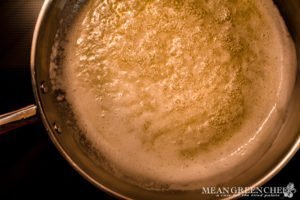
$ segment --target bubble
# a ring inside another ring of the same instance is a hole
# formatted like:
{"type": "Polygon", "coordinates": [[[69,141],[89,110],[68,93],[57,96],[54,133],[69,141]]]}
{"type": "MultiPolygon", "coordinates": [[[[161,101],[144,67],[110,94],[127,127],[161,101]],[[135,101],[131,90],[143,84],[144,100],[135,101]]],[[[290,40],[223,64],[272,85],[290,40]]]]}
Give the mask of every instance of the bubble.
{"type": "Polygon", "coordinates": [[[56,100],[59,101],[64,101],[65,99],[65,95],[63,94],[59,94],[58,96],[57,94],[56,100]]]}

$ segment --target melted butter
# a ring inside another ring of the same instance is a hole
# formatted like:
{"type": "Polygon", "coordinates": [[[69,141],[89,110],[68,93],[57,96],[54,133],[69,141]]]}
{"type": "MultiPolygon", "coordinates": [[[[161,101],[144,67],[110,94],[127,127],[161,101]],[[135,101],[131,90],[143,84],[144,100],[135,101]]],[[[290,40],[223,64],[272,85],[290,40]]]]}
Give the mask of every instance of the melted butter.
{"type": "Polygon", "coordinates": [[[241,144],[246,142],[260,127],[270,111],[277,104],[281,71],[282,46],[276,34],[277,27],[269,21],[268,12],[261,1],[241,0],[217,0],[213,1],[181,0],[166,1],[152,0],[145,1],[129,0],[119,1],[109,0],[103,1],[91,0],[85,7],[74,26],[69,37],[70,43],[67,49],[63,81],[67,100],[71,103],[80,125],[94,145],[100,151],[119,169],[134,176],[141,176],[169,183],[185,183],[193,179],[200,179],[207,174],[207,167],[212,163],[237,149],[241,144]]]}
{"type": "Polygon", "coordinates": [[[249,75],[257,74],[256,78],[261,78],[265,52],[258,52],[257,46],[251,45],[252,40],[258,43],[265,39],[262,27],[264,23],[260,16],[256,6],[247,1],[238,3],[213,1],[209,3],[202,1],[176,1],[169,3],[165,1],[140,1],[132,2],[122,1],[114,3],[107,1],[96,1],[89,4],[89,13],[85,17],[77,43],[76,53],[80,61],[76,72],[80,82],[93,91],[96,97],[103,100],[101,106],[109,108],[106,118],[114,121],[118,119],[120,112],[124,114],[121,120],[127,124],[127,134],[137,134],[146,145],[151,145],[158,149],[165,144],[165,140],[170,141],[180,154],[189,156],[218,142],[234,133],[242,122],[247,109],[244,102],[246,97],[243,91],[247,91],[253,81],[249,75]],[[248,26],[245,32],[241,30],[241,25],[245,19],[257,22],[248,26]],[[114,110],[118,111],[114,117],[114,110]]]}

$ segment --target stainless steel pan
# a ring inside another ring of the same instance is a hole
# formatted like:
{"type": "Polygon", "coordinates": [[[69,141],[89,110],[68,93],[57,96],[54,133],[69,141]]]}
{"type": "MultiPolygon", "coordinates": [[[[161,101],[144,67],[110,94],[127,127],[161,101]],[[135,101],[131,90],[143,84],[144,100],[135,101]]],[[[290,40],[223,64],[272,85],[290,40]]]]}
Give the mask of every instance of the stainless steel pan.
{"type": "MultiPolygon", "coordinates": [[[[12,129],[30,122],[34,116],[35,118],[38,110],[38,115],[42,120],[48,132],[49,136],[57,148],[67,161],[85,178],[97,187],[120,198],[131,199],[216,199],[215,196],[204,195],[201,191],[191,191],[187,192],[171,191],[158,192],[156,191],[148,191],[119,179],[114,176],[108,171],[101,167],[101,161],[93,159],[91,150],[87,148],[88,144],[83,137],[77,134],[78,130],[66,102],[57,100],[57,95],[64,95],[52,90],[49,74],[50,57],[52,45],[59,26],[60,19],[70,13],[66,7],[75,0],[46,0],[40,13],[36,26],[32,45],[31,64],[32,85],[36,101],[36,105],[31,105],[20,110],[5,114],[0,116],[0,135],[12,129]]],[[[219,181],[219,186],[229,186],[252,187],[259,186],[263,184],[280,171],[297,151],[300,143],[299,131],[300,117],[300,81],[299,64],[298,69],[297,79],[284,124],[273,142],[259,159],[255,160],[255,164],[236,177],[226,182],[219,181]]],[[[276,2],[285,20],[296,46],[298,63],[300,63],[300,17],[298,14],[300,11],[300,0],[277,0],[276,2]]]]}

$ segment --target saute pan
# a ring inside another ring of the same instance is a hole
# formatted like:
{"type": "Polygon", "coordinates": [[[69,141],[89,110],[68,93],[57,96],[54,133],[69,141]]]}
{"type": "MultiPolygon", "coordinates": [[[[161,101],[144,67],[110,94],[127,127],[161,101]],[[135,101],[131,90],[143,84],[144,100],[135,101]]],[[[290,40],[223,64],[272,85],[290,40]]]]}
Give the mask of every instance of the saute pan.
{"type": "MultiPolygon", "coordinates": [[[[67,104],[64,100],[64,94],[53,90],[49,76],[49,66],[52,61],[51,54],[53,44],[58,30],[61,25],[61,19],[72,15],[76,11],[68,9],[75,0],[45,0],[37,22],[32,43],[31,62],[31,67],[32,85],[36,102],[33,104],[19,110],[2,115],[0,115],[0,135],[5,133],[17,127],[31,122],[34,117],[40,117],[42,120],[50,138],[63,156],[81,175],[97,187],[119,198],[126,199],[206,199],[226,198],[212,195],[203,194],[202,190],[192,191],[150,191],[123,181],[113,175],[102,167],[101,159],[94,159],[93,152],[89,147],[88,142],[81,136],[67,104]]],[[[222,182],[221,178],[217,181],[215,186],[228,186],[251,187],[261,186],[277,173],[286,165],[299,148],[300,140],[300,125],[300,80],[299,63],[298,66],[296,81],[284,122],[280,130],[265,152],[252,165],[237,176],[232,178],[228,181],[222,182]]],[[[288,27],[296,47],[298,64],[300,61],[300,0],[279,0],[275,1],[288,27]]],[[[225,197],[228,198],[234,198],[237,196],[225,197]]],[[[76,1],[83,3],[83,0],[76,1]]]]}

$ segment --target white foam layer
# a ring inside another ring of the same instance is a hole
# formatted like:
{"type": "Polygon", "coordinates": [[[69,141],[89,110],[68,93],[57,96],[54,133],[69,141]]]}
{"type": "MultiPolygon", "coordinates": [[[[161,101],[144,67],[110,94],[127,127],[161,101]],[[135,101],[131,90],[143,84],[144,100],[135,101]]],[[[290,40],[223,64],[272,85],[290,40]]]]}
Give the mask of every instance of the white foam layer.
{"type": "Polygon", "coordinates": [[[85,7],[71,29],[67,44],[62,76],[57,78],[66,92],[66,97],[72,107],[79,124],[92,144],[103,154],[116,170],[129,177],[140,186],[145,179],[169,185],[171,189],[196,189],[204,182],[209,185],[221,180],[225,181],[237,175],[252,164],[250,157],[255,161],[254,154],[258,158],[270,144],[281,121],[294,82],[295,64],[294,49],[282,20],[272,1],[268,0],[248,1],[211,1],[204,3],[206,1],[104,1],[92,0],[85,7]],[[230,171],[231,176],[221,174],[230,171]]]}

